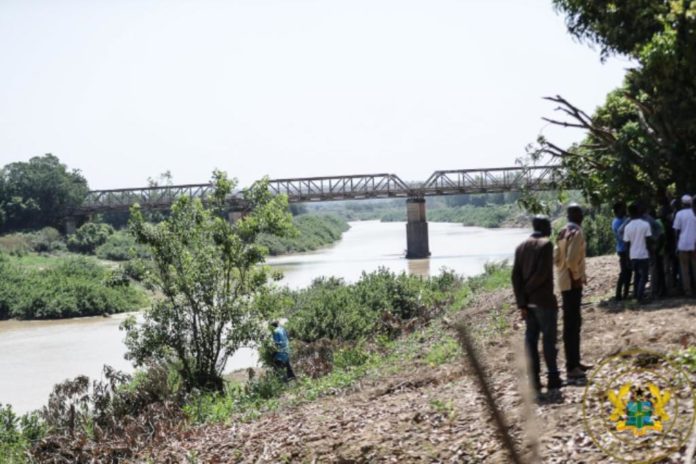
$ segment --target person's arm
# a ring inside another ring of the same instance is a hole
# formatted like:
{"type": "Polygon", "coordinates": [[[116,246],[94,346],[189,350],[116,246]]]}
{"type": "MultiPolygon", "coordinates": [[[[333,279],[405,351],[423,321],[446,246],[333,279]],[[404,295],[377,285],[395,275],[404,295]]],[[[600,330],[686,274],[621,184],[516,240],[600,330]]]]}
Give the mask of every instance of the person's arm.
{"type": "Polygon", "coordinates": [[[629,235],[627,234],[625,228],[622,233],[624,242],[626,245],[626,251],[630,252],[629,253],[629,257],[630,257],[631,243],[629,235]]]}
{"type": "Polygon", "coordinates": [[[567,238],[568,242],[566,257],[566,264],[569,270],[571,279],[574,282],[583,281],[584,277],[582,273],[582,262],[585,258],[584,253],[585,247],[583,234],[581,230],[576,230],[567,238]]]}
{"type": "Polygon", "coordinates": [[[511,279],[512,280],[513,290],[518,308],[521,309],[526,309],[528,303],[526,297],[524,290],[524,282],[522,268],[521,248],[516,250],[511,279]]]}

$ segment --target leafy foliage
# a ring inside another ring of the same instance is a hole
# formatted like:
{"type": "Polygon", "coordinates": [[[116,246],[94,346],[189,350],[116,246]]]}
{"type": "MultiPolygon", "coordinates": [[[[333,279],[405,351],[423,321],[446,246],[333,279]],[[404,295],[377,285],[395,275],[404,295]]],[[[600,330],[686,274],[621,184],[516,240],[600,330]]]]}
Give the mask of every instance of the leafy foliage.
{"type": "Polygon", "coordinates": [[[581,188],[586,198],[594,204],[619,200],[652,200],[672,192],[679,194],[696,190],[696,106],[696,0],[671,1],[651,0],[616,2],[605,0],[553,0],[559,11],[566,14],[569,31],[576,37],[601,47],[603,58],[618,53],[630,57],[637,65],[627,73],[623,86],[609,94],[603,106],[590,116],[560,96],[548,98],[559,105],[558,110],[569,119],[562,121],[544,118],[554,124],[587,130],[585,141],[568,148],[559,147],[542,137],[533,152],[535,159],[547,154],[560,159],[569,174],[567,184],[581,188]]]}
{"type": "Polygon", "coordinates": [[[149,247],[154,263],[153,279],[164,297],[146,311],[141,325],[130,319],[122,326],[127,332],[128,357],[140,366],[151,360],[176,366],[187,390],[195,388],[221,391],[223,386],[221,375],[227,360],[237,349],[259,339],[259,311],[254,299],[262,294],[269,279],[269,270],[262,266],[266,249],[256,242],[262,232],[285,236],[291,229],[291,217],[287,211],[287,197],[270,195],[266,182],[259,182],[244,195],[251,209],[250,213],[232,225],[223,218],[227,198],[235,185],[223,172],[215,171],[213,179],[216,192],[205,207],[198,199],[180,198],[172,207],[171,215],[158,225],[147,223],[136,204],[131,213],[131,229],[138,242],[149,247]]]}
{"type": "Polygon", "coordinates": [[[59,258],[56,264],[44,269],[21,266],[6,259],[0,259],[0,319],[12,318],[23,319],[49,319],[108,314],[138,309],[146,302],[143,292],[129,285],[107,285],[112,277],[108,270],[89,258],[59,258]]]}
{"type": "Polygon", "coordinates": [[[4,463],[15,464],[28,462],[27,456],[27,452],[31,445],[43,437],[46,431],[45,425],[41,421],[36,413],[30,413],[19,416],[13,411],[10,405],[4,405],[0,404],[0,462],[4,463]]]}
{"type": "Polygon", "coordinates": [[[145,247],[137,243],[134,236],[128,231],[117,231],[107,237],[105,242],[96,248],[95,253],[98,258],[106,260],[121,261],[127,261],[134,258],[149,258],[150,255],[145,247]]]}
{"type": "Polygon", "coordinates": [[[293,218],[293,224],[298,232],[292,236],[282,237],[270,234],[260,234],[258,243],[267,247],[271,255],[276,255],[285,253],[310,251],[330,244],[340,239],[342,235],[349,227],[345,220],[336,215],[330,214],[314,214],[310,215],[301,215],[293,218]]]}
{"type": "Polygon", "coordinates": [[[88,222],[77,229],[76,233],[68,237],[67,246],[70,251],[78,252],[88,254],[93,254],[97,248],[105,243],[110,236],[114,233],[114,229],[108,224],[88,222]]]}
{"type": "Polygon", "coordinates": [[[36,229],[48,226],[59,228],[63,226],[63,220],[73,208],[81,204],[88,190],[86,179],[76,170],[71,171],[56,157],[50,154],[32,158],[27,162],[16,162],[5,165],[0,171],[0,232],[28,229],[36,229]]]}

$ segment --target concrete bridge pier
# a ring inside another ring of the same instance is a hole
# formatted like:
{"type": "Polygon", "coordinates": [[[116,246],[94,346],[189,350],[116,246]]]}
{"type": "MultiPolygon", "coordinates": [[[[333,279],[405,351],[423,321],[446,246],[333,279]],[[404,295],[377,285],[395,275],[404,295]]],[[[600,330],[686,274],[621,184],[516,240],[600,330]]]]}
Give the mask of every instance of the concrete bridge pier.
{"type": "Polygon", "coordinates": [[[426,218],[426,202],[424,198],[411,198],[407,200],[407,222],[406,226],[407,238],[407,250],[406,259],[420,259],[430,257],[429,244],[428,225],[426,218]]]}
{"type": "Polygon", "coordinates": [[[74,234],[77,230],[80,219],[80,218],[73,216],[71,216],[66,218],[65,223],[65,234],[68,235],[74,234]]]}

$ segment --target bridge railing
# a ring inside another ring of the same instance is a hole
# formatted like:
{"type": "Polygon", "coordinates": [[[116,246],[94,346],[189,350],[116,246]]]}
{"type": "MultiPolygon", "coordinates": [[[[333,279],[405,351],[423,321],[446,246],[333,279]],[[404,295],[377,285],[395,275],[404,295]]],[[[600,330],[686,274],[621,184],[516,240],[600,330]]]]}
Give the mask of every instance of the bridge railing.
{"type": "Polygon", "coordinates": [[[269,181],[269,189],[273,194],[286,194],[291,202],[329,201],[334,200],[375,198],[408,197],[411,193],[411,189],[397,176],[393,174],[376,174],[374,175],[361,175],[326,177],[318,177],[298,179],[278,179],[269,181]]]}
{"type": "Polygon", "coordinates": [[[180,197],[200,198],[204,200],[213,193],[214,188],[212,184],[190,184],[186,185],[147,187],[143,188],[102,190],[89,192],[80,208],[81,213],[90,213],[102,211],[124,211],[137,202],[143,207],[149,209],[167,209],[180,197]]]}
{"type": "Polygon", "coordinates": [[[528,190],[548,190],[557,188],[562,178],[559,166],[533,166],[531,167],[516,167],[485,169],[436,171],[424,183],[421,189],[425,196],[479,193],[495,193],[527,189],[528,190]]]}

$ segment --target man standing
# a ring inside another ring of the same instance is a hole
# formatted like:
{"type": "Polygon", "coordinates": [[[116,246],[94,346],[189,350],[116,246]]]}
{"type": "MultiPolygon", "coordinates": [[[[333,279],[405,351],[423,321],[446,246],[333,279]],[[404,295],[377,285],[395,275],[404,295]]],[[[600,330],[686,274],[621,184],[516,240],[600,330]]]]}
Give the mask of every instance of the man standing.
{"type": "Polygon", "coordinates": [[[681,200],[682,208],[676,215],[674,222],[673,227],[677,234],[677,251],[680,268],[680,275],[685,295],[690,296],[696,296],[694,286],[696,283],[696,214],[692,209],[692,198],[688,195],[684,195],[681,200]]]}
{"type": "Polygon", "coordinates": [[[547,370],[547,389],[551,394],[562,386],[557,365],[557,352],[556,348],[558,305],[554,294],[553,277],[553,246],[549,238],[551,234],[551,224],[546,216],[536,216],[532,223],[534,231],[532,235],[517,247],[512,272],[512,282],[517,305],[526,324],[525,344],[531,367],[530,380],[537,397],[541,399],[540,362],[538,344],[540,333],[543,337],[543,352],[547,370]]]}
{"type": "Polygon", "coordinates": [[[634,203],[629,206],[629,213],[631,220],[624,229],[624,234],[623,238],[629,249],[629,255],[635,276],[635,297],[639,303],[644,301],[645,288],[650,270],[650,255],[648,249],[648,241],[652,237],[651,226],[646,220],[642,218],[641,210],[638,204],[634,203]]]}
{"type": "Polygon", "coordinates": [[[626,205],[622,202],[618,202],[613,206],[613,210],[615,217],[612,222],[612,230],[614,234],[616,242],[616,251],[619,258],[620,272],[616,287],[615,300],[619,301],[627,298],[630,288],[632,273],[628,252],[626,245],[619,231],[624,226],[627,221],[626,212],[626,205]]]}
{"type": "Polygon", "coordinates": [[[274,358],[273,358],[276,369],[285,370],[283,374],[285,381],[296,379],[290,363],[290,356],[289,339],[286,330],[282,327],[278,321],[272,321],[271,326],[273,330],[273,339],[275,347],[274,358]]]}
{"type": "Polygon", "coordinates": [[[558,275],[558,281],[562,296],[563,320],[563,336],[566,361],[567,383],[571,385],[582,385],[586,383],[585,371],[590,368],[580,363],[581,302],[583,285],[586,283],[585,262],[586,244],[581,226],[583,219],[583,209],[577,204],[573,203],[567,207],[567,215],[568,223],[559,233],[557,239],[554,260],[558,275]]]}

